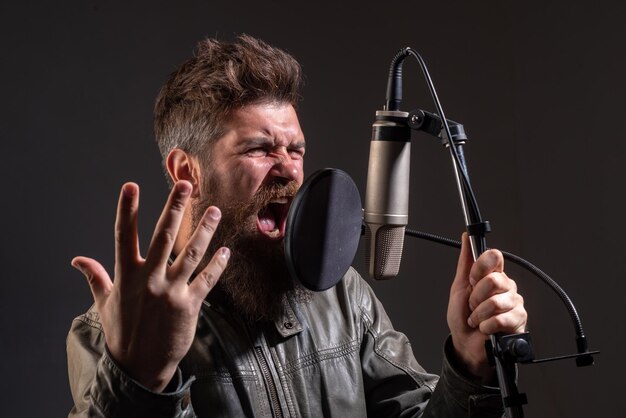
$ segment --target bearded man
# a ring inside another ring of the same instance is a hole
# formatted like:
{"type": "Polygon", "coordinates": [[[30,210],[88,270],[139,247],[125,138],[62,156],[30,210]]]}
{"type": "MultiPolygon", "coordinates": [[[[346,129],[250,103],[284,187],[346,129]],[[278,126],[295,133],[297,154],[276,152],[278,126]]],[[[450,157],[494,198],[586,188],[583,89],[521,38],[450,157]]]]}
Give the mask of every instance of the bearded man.
{"type": "Polygon", "coordinates": [[[488,365],[483,344],[488,334],[523,332],[527,316],[514,282],[504,274],[502,254],[492,249],[473,262],[466,237],[451,290],[448,313],[451,335],[445,343],[442,377],[426,373],[417,363],[405,335],[394,330],[380,302],[360,276],[352,268],[336,286],[324,292],[311,293],[290,278],[283,257],[283,237],[288,206],[303,180],[304,139],[296,112],[301,76],[300,65],[287,53],[246,35],[233,42],[201,41],[194,56],[175,71],[160,92],[155,106],[155,131],[171,191],[144,259],[140,254],[137,236],[139,186],[127,183],[121,190],[115,227],[116,256],[113,280],[96,260],[77,256],[71,263],[86,275],[96,304],[73,322],[67,341],[70,383],[75,404],[69,417],[280,417],[363,416],[484,417],[501,415],[502,408],[493,368],[488,365]]]}

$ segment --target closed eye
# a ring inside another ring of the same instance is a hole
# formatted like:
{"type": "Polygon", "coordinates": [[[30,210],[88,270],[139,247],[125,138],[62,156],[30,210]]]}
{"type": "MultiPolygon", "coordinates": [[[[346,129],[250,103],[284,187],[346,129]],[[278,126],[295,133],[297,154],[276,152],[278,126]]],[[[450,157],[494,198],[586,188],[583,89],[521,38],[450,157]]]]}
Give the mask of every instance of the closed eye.
{"type": "Polygon", "coordinates": [[[267,155],[268,154],[268,150],[264,147],[253,147],[255,148],[251,148],[246,151],[246,154],[251,157],[262,157],[267,155]]]}
{"type": "Polygon", "coordinates": [[[299,159],[303,158],[305,151],[305,149],[303,148],[295,148],[293,149],[289,149],[289,154],[292,159],[299,159]]]}

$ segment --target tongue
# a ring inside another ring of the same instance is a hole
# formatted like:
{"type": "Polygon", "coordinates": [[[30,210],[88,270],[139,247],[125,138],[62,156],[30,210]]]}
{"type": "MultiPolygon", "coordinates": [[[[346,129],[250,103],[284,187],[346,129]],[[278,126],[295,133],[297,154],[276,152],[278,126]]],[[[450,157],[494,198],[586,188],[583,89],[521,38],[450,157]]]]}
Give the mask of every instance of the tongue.
{"type": "Polygon", "coordinates": [[[261,211],[258,215],[259,223],[262,231],[266,232],[270,232],[276,230],[276,223],[275,219],[273,215],[269,210],[266,209],[261,211]]]}
{"type": "Polygon", "coordinates": [[[276,224],[274,219],[272,218],[259,218],[260,223],[262,231],[270,232],[274,230],[275,230],[276,224]]]}

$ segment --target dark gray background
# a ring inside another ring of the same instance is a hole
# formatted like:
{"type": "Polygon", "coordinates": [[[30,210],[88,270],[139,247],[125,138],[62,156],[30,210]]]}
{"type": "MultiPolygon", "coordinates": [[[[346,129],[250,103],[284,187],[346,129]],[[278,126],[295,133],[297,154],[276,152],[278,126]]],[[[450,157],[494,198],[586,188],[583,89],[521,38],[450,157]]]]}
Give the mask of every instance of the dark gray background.
{"type": "MultiPolygon", "coordinates": [[[[471,139],[466,149],[470,173],[482,212],[494,227],[488,244],[526,256],[559,281],[578,305],[592,348],[603,350],[594,367],[577,369],[572,361],[520,367],[520,389],[528,393],[530,403],[525,409],[529,417],[624,416],[621,350],[625,341],[623,319],[624,271],[624,151],[622,97],[625,90],[624,3],[476,1],[404,2],[311,2],[255,1],[227,2],[173,1],[129,2],[74,0],[59,2],[3,2],[0,6],[0,72],[3,199],[0,310],[0,389],[3,417],[61,417],[72,407],[66,374],[65,337],[72,318],[88,308],[92,299],[85,280],[68,265],[73,255],[91,255],[112,268],[114,211],[120,185],[128,179],[142,186],[141,217],[142,242],[146,242],[167,194],[151,126],[153,101],[158,89],[175,66],[190,56],[196,41],[206,36],[229,38],[244,31],[288,50],[301,61],[307,78],[300,116],[308,140],[307,173],[323,167],[339,167],[351,174],[364,194],[370,132],[374,112],[383,105],[388,64],[398,48],[409,45],[419,50],[426,59],[448,117],[463,123],[471,139]]],[[[458,252],[452,249],[410,239],[406,246],[400,277],[390,282],[373,284],[395,324],[411,338],[417,358],[428,370],[439,371],[441,345],[446,335],[445,308],[458,252]]],[[[462,219],[448,155],[435,139],[418,135],[413,140],[410,226],[453,237],[461,235],[462,219]]],[[[513,266],[508,268],[525,296],[536,350],[540,357],[574,352],[574,336],[564,307],[532,276],[513,266]]],[[[405,64],[405,106],[434,110],[416,64],[405,64]]],[[[354,265],[363,272],[360,256],[354,265]]]]}

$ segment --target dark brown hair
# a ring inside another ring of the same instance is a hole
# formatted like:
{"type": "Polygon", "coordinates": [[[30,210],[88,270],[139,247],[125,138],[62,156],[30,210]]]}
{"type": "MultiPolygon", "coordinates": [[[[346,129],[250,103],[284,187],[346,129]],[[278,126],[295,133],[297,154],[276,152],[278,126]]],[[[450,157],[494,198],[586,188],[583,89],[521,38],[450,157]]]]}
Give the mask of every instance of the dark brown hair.
{"type": "MultiPolygon", "coordinates": [[[[193,57],[184,63],[172,74],[157,96],[154,112],[154,131],[164,164],[167,156],[172,149],[179,148],[207,162],[210,158],[210,146],[214,140],[225,134],[223,125],[231,112],[249,104],[269,102],[286,102],[296,106],[302,81],[300,64],[291,55],[262,41],[247,35],[241,35],[233,42],[225,42],[212,39],[206,39],[198,43],[193,57]]],[[[172,184],[166,170],[167,183],[172,184]]]]}

